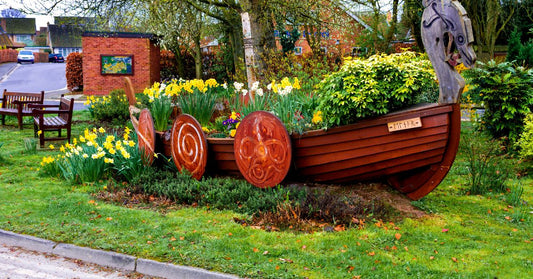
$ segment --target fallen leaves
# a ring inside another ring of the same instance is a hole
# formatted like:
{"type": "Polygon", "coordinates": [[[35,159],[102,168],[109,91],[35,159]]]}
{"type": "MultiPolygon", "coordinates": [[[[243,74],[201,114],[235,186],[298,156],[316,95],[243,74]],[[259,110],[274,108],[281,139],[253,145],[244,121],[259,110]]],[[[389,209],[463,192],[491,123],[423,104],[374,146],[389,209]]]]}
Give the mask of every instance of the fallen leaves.
{"type": "Polygon", "coordinates": [[[395,236],[396,239],[399,240],[401,240],[399,239],[403,236],[399,233],[396,233],[395,236]]]}

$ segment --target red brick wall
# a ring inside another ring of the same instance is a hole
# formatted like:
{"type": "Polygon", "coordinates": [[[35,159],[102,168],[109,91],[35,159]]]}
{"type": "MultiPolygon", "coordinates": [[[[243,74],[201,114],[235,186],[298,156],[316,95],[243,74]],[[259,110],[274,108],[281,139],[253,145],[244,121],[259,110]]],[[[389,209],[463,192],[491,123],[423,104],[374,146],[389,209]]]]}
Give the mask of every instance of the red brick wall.
{"type": "Polygon", "coordinates": [[[107,95],[110,91],[115,89],[124,88],[124,77],[127,76],[131,77],[135,92],[140,92],[155,82],[160,80],[160,48],[147,38],[104,37],[82,36],[83,58],[83,74],[84,94],[91,95],[107,95]],[[102,54],[107,55],[133,55],[133,75],[102,75],[100,67],[100,57],[102,54]]]}

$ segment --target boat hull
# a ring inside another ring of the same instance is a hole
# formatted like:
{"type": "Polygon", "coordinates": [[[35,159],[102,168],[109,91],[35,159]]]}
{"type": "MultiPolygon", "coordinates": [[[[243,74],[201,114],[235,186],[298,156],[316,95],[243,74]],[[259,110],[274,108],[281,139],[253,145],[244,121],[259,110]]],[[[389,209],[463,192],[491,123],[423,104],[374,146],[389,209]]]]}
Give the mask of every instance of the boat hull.
{"type": "Polygon", "coordinates": [[[311,181],[327,183],[345,183],[364,180],[387,179],[392,186],[413,199],[418,199],[426,195],[438,185],[445,176],[454,160],[458,145],[460,130],[460,108],[458,104],[444,105],[431,104],[424,105],[372,119],[361,121],[355,124],[330,129],[326,131],[313,131],[300,135],[292,135],[294,173],[295,177],[301,177],[311,181]],[[421,127],[389,131],[390,124],[411,119],[420,119],[421,127]]]}
{"type": "MultiPolygon", "coordinates": [[[[460,114],[460,106],[456,104],[445,105],[429,104],[367,120],[363,120],[355,124],[324,130],[311,131],[301,135],[295,134],[291,135],[292,153],[292,166],[289,176],[299,180],[326,183],[345,183],[378,179],[387,180],[391,186],[413,199],[419,199],[431,192],[444,178],[453,163],[459,145],[461,119],[460,114]],[[389,123],[401,122],[409,119],[420,119],[421,127],[389,132],[389,123]]],[[[208,172],[212,174],[242,176],[235,161],[234,138],[208,138],[208,172]]]]}

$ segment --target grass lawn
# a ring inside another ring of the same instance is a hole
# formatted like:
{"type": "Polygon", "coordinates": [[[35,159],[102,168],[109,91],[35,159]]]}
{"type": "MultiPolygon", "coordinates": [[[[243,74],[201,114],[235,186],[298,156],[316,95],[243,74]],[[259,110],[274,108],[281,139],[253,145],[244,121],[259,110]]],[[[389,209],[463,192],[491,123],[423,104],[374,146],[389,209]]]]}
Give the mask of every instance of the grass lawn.
{"type": "MultiPolygon", "coordinates": [[[[366,278],[370,277],[385,278],[520,278],[533,277],[533,182],[530,176],[519,181],[524,188],[523,198],[526,204],[518,207],[509,207],[500,194],[478,195],[465,195],[468,176],[465,156],[460,154],[445,181],[433,192],[414,204],[429,214],[417,219],[405,218],[395,223],[384,220],[367,220],[364,229],[351,228],[337,232],[320,232],[307,234],[288,231],[268,232],[248,226],[243,226],[233,221],[234,217],[247,218],[234,212],[213,210],[205,207],[178,207],[168,210],[142,209],[142,206],[130,208],[96,199],[94,194],[102,190],[105,183],[90,185],[71,185],[60,179],[39,175],[41,157],[56,154],[56,150],[39,150],[35,153],[25,146],[25,139],[33,138],[33,130],[28,123],[23,131],[16,128],[14,119],[9,119],[7,126],[0,127],[0,156],[0,229],[93,248],[108,250],[161,261],[204,268],[251,278],[366,278]]],[[[87,125],[78,123],[75,127],[74,136],[78,135],[87,125]]],[[[74,119],[87,118],[86,112],[75,112],[74,119]]]]}

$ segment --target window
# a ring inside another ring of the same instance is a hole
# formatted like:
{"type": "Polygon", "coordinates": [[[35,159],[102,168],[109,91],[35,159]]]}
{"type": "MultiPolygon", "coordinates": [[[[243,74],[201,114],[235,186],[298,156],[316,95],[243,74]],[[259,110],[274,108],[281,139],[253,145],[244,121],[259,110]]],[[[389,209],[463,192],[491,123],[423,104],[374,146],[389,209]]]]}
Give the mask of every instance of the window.
{"type": "Polygon", "coordinates": [[[301,55],[302,53],[302,47],[295,47],[294,50],[295,55],[301,55]]]}
{"type": "Polygon", "coordinates": [[[15,41],[17,42],[21,42],[23,43],[27,41],[32,41],[31,36],[32,35],[16,35],[15,37],[15,41]]]}

